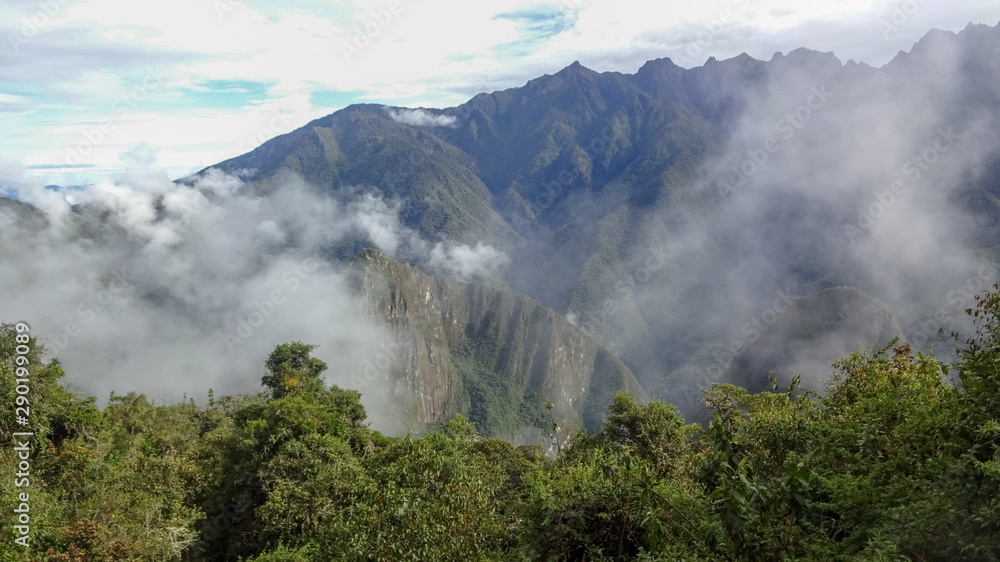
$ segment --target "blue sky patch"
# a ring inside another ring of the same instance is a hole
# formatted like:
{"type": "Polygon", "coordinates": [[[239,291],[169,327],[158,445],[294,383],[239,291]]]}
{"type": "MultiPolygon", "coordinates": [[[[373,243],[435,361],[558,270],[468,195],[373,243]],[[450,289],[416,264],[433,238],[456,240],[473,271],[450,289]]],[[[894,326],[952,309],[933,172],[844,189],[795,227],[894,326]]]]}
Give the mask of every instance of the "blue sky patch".
{"type": "Polygon", "coordinates": [[[272,84],[260,82],[237,80],[212,80],[199,83],[196,88],[186,88],[177,90],[184,96],[184,102],[201,109],[210,108],[218,108],[235,109],[253,104],[255,100],[267,99],[269,90],[272,84]]]}
{"type": "Polygon", "coordinates": [[[534,7],[502,13],[493,17],[494,20],[507,20],[515,23],[519,34],[519,40],[514,42],[500,45],[496,47],[498,53],[518,56],[522,56],[536,51],[539,44],[543,43],[565,31],[573,28],[577,20],[577,12],[565,9],[553,4],[543,4],[534,7]]]}

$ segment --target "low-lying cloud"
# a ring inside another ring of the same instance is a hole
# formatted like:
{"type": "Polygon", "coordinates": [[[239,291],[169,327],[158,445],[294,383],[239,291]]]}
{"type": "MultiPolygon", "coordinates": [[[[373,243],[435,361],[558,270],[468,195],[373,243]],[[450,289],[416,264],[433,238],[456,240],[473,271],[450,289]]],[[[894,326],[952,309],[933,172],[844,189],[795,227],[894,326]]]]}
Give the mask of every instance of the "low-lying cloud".
{"type": "MultiPolygon", "coordinates": [[[[277,343],[296,341],[320,345],[315,354],[329,364],[328,381],[351,389],[365,363],[395,343],[377,320],[370,318],[345,273],[346,264],[329,258],[338,246],[361,236],[390,255],[425,266],[429,271],[476,280],[507,259],[487,244],[471,247],[443,240],[425,241],[399,221],[398,206],[362,191],[340,200],[292,180],[265,197],[250,192],[241,180],[213,169],[190,185],[174,183],[148,170],[149,159],[138,159],[123,177],[71,192],[80,205],[72,209],[66,200],[68,192],[22,183],[18,197],[47,211],[48,226],[32,237],[13,229],[12,213],[3,214],[0,246],[0,319],[5,322],[24,321],[32,325],[32,332],[65,367],[69,386],[106,399],[110,392],[138,391],[166,403],[189,396],[202,400],[210,387],[218,393],[254,392],[259,388],[263,361],[277,343]]],[[[362,398],[376,426],[392,432],[398,416],[390,388],[367,385],[362,398]]]]}
{"type": "Polygon", "coordinates": [[[388,112],[390,117],[397,122],[408,125],[422,127],[455,127],[457,123],[457,117],[448,115],[436,115],[424,109],[390,109],[388,112]]]}
{"type": "MultiPolygon", "coordinates": [[[[927,331],[922,325],[935,324],[934,337],[923,336],[918,343],[923,350],[938,342],[933,350],[946,360],[952,347],[936,329],[968,329],[964,318],[936,313],[956,286],[965,287],[974,278],[980,291],[989,287],[980,274],[986,265],[995,274],[995,234],[984,228],[978,205],[992,200],[990,179],[983,177],[984,163],[997,159],[996,115],[984,110],[980,100],[994,100],[997,92],[975,85],[963,69],[973,54],[963,52],[948,41],[935,47],[935,56],[871,72],[821,65],[817,53],[804,65],[775,61],[762,70],[765,79],[741,94],[745,109],[726,134],[726,144],[707,160],[687,192],[709,204],[701,220],[670,207],[657,211],[666,227],[651,232],[649,249],[636,255],[636,268],[651,261],[662,265],[649,282],[636,282],[626,300],[638,302],[656,341],[669,342],[677,370],[700,350],[739,337],[735,330],[759,308],[758,301],[780,287],[802,296],[838,286],[854,286],[891,306],[907,338],[927,331]]],[[[821,389],[831,361],[839,358],[854,340],[846,337],[817,338],[814,348],[788,360],[804,370],[813,389],[821,389]]],[[[749,378],[765,373],[743,373],[749,378]]]]}

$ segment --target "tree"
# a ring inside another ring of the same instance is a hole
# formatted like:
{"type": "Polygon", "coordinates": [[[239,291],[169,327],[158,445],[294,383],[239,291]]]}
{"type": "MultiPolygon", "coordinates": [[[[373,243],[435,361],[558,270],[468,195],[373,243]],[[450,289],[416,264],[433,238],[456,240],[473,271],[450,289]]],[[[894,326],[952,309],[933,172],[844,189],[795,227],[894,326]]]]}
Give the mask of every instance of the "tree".
{"type": "Polygon", "coordinates": [[[304,547],[322,531],[336,527],[340,512],[366,481],[359,458],[374,446],[369,431],[363,424],[366,414],[357,392],[334,387],[326,388],[320,376],[327,366],[309,354],[314,347],[297,342],[277,346],[264,365],[268,373],[262,381],[272,394],[233,400],[223,396],[207,415],[213,421],[203,437],[198,458],[206,483],[199,500],[209,518],[203,529],[203,555],[211,561],[253,557],[283,545],[290,548],[304,547]]]}
{"type": "Polygon", "coordinates": [[[606,443],[624,446],[630,449],[634,454],[647,461],[664,476],[676,476],[681,477],[688,471],[692,456],[691,438],[697,429],[695,425],[685,426],[683,418],[675,407],[660,400],[655,400],[646,405],[636,404],[630,394],[620,392],[615,394],[613,402],[598,439],[606,443]]]}
{"type": "Polygon", "coordinates": [[[311,356],[311,351],[318,346],[296,342],[278,345],[265,362],[266,373],[262,378],[262,384],[271,391],[273,398],[280,398],[293,391],[315,391],[323,388],[322,373],[327,370],[327,365],[322,361],[311,356]]]}

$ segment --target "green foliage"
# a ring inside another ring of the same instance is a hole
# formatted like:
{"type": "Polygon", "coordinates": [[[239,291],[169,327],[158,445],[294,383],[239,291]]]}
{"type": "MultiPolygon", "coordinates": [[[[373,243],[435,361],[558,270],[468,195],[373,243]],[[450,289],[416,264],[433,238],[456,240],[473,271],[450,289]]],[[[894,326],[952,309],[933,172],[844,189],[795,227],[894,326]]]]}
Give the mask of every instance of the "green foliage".
{"type": "Polygon", "coordinates": [[[692,456],[691,436],[696,432],[698,426],[685,426],[682,418],[676,408],[662,401],[655,400],[646,405],[639,405],[635,403],[632,396],[626,393],[616,393],[610,413],[605,420],[601,436],[602,440],[628,449],[651,464],[662,476],[683,478],[690,468],[689,463],[692,456]]]}
{"type": "Polygon", "coordinates": [[[673,559],[696,559],[709,553],[702,540],[708,525],[708,506],[700,492],[680,483],[658,478],[657,472],[646,460],[635,457],[629,451],[606,449],[595,441],[584,438],[574,443],[574,449],[566,459],[549,470],[533,473],[529,479],[528,518],[530,531],[525,535],[523,548],[543,560],[586,560],[591,561],[632,560],[642,552],[653,553],[673,559]]]}
{"type": "Polygon", "coordinates": [[[213,421],[205,430],[197,455],[206,483],[198,496],[211,524],[203,527],[201,551],[208,559],[227,559],[252,556],[283,544],[296,548],[309,542],[303,537],[312,536],[338,517],[341,508],[352,500],[352,493],[363,481],[362,458],[374,445],[363,423],[365,414],[357,392],[325,387],[319,376],[327,366],[308,355],[313,347],[297,343],[278,346],[265,365],[273,377],[263,382],[272,389],[272,399],[266,400],[247,397],[238,400],[222,399],[207,412],[213,421]]]}
{"type": "Polygon", "coordinates": [[[502,355],[510,350],[495,347],[500,338],[478,345],[468,342],[456,347],[452,352],[453,361],[461,373],[461,384],[468,396],[468,416],[485,436],[511,436],[524,427],[545,427],[548,418],[543,412],[541,401],[529,389],[517,384],[504,374],[495,370],[512,359],[502,355]]]}
{"type": "MultiPolygon", "coordinates": [[[[201,516],[201,510],[190,500],[197,487],[198,468],[188,454],[198,440],[197,409],[191,404],[154,407],[141,395],[113,396],[102,413],[95,406],[95,399],[76,397],[57,384],[63,373],[56,360],[43,364],[44,349],[32,338],[28,355],[32,427],[35,435],[31,443],[31,486],[17,491],[30,493],[32,553],[47,560],[178,560],[196,539],[194,524],[201,516]]],[[[14,373],[13,354],[17,340],[13,325],[0,325],[0,369],[8,382],[14,373]]],[[[0,464],[5,474],[13,474],[17,459],[7,443],[0,454],[0,464]]],[[[14,494],[4,494],[0,500],[0,507],[8,514],[16,507],[14,494]]],[[[6,528],[3,548],[13,544],[6,528]]]]}
{"type": "Polygon", "coordinates": [[[276,549],[252,558],[246,562],[309,562],[316,559],[315,548],[307,547],[291,549],[283,545],[276,549]]]}
{"type": "MultiPolygon", "coordinates": [[[[15,403],[15,379],[24,377],[17,373],[19,368],[27,369],[29,376],[30,420],[35,433],[33,444],[36,448],[43,448],[50,442],[76,436],[92,427],[99,420],[100,415],[95,406],[95,398],[80,398],[67,391],[58,382],[65,374],[57,360],[44,361],[44,347],[32,336],[26,344],[21,343],[26,335],[18,334],[13,324],[0,324],[0,377],[5,383],[2,389],[3,403],[11,406],[11,414],[15,403]],[[27,345],[29,351],[25,356],[26,360],[18,360],[16,350],[19,345],[27,345]]],[[[5,448],[9,448],[12,433],[19,431],[12,415],[0,416],[0,438],[5,448]]]]}
{"type": "MultiPolygon", "coordinates": [[[[59,364],[42,361],[43,350],[31,340],[32,403],[38,405],[38,424],[32,452],[32,545],[28,551],[12,550],[8,528],[0,552],[1,561],[204,560],[262,562],[364,561],[885,560],[1000,560],[1000,326],[1000,297],[987,293],[973,312],[980,326],[952,368],[910,351],[907,345],[843,359],[823,396],[791,388],[753,394],[732,385],[715,385],[704,398],[713,415],[706,427],[687,425],[674,407],[658,400],[642,405],[626,393],[617,393],[599,434],[578,434],[553,460],[537,448],[481,437],[475,423],[459,414],[425,437],[390,438],[367,428],[358,392],[325,386],[320,377],[326,366],[309,355],[313,347],[298,343],[279,345],[267,361],[266,394],[214,397],[205,410],[189,403],[157,407],[140,395],[112,396],[104,410],[61,389],[59,364]],[[953,369],[960,384],[947,381],[953,369]]],[[[10,376],[16,332],[0,325],[0,371],[10,376]]],[[[9,446],[0,452],[0,467],[11,473],[17,463],[9,446]]],[[[0,509],[12,512],[14,496],[3,494],[0,509]]]]}
{"type": "Polygon", "coordinates": [[[270,390],[274,398],[280,398],[293,391],[302,392],[314,392],[323,386],[320,376],[327,369],[327,365],[319,359],[311,357],[310,352],[317,347],[296,342],[277,346],[265,363],[266,374],[262,379],[262,384],[270,390]]]}
{"type": "Polygon", "coordinates": [[[361,489],[361,498],[347,510],[348,521],[345,527],[348,559],[422,560],[494,560],[507,539],[503,514],[495,509],[494,499],[502,490],[507,477],[496,465],[485,462],[485,457],[472,451],[472,436],[451,437],[440,434],[433,434],[420,440],[409,438],[397,440],[388,448],[377,453],[370,459],[369,484],[361,489]]]}
{"type": "Polygon", "coordinates": [[[721,532],[708,539],[714,548],[728,559],[758,560],[777,559],[790,552],[804,540],[801,519],[803,513],[809,506],[810,474],[797,460],[808,444],[807,434],[809,423],[818,410],[808,394],[792,398],[793,388],[785,393],[763,393],[752,395],[740,388],[729,385],[716,385],[708,392],[706,403],[714,410],[713,417],[703,437],[705,446],[696,478],[703,485],[721,526],[721,532]]]}

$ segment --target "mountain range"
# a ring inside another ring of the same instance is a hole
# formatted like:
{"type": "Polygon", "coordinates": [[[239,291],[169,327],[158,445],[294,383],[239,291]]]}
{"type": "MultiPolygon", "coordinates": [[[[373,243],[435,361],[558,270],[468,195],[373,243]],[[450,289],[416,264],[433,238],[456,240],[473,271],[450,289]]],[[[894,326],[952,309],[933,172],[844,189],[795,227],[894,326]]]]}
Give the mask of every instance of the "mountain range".
{"type": "Polygon", "coordinates": [[[517,88],[482,94],[455,108],[413,110],[356,104],[213,167],[242,176],[258,190],[280,189],[282,174],[291,172],[332,193],[359,185],[400,202],[401,220],[428,238],[445,237],[468,244],[487,242],[512,258],[496,285],[531,297],[571,319],[622,357],[654,394],[670,397],[680,372],[702,369],[691,350],[739,339],[743,321],[766,309],[746,304],[768,298],[777,290],[821,300],[835,287],[851,287],[889,303],[906,329],[886,332],[901,336],[934,312],[925,304],[952,281],[916,282],[886,279],[886,268],[858,250],[874,232],[865,229],[864,215],[895,196],[891,186],[904,180],[904,189],[954,209],[952,237],[979,265],[995,266],[1000,212],[1000,162],[993,133],[1000,110],[999,28],[973,24],[958,34],[934,31],[881,69],[839,60],[832,54],[800,49],[762,62],[745,55],[691,69],[680,68],[667,59],[649,61],[634,75],[589,70],[578,63],[517,88]],[[863,160],[879,135],[895,137],[877,166],[863,160]],[[946,159],[945,149],[964,153],[945,170],[931,168],[922,158],[946,159]],[[720,316],[737,315],[737,326],[720,325],[720,316]],[[960,129],[964,145],[951,149],[960,129]],[[885,129],[867,136],[865,127],[885,129]]]}
{"type": "MultiPolygon", "coordinates": [[[[355,104],[175,183],[188,189],[219,173],[241,179],[243,190],[261,199],[280,197],[293,183],[347,206],[367,199],[380,201],[423,245],[385,245],[373,226],[359,223],[323,249],[323,258],[346,269],[367,315],[381,325],[392,344],[392,366],[379,376],[407,414],[406,428],[415,429],[464,413],[489,434],[531,438],[548,432],[553,419],[561,437],[574,427],[597,428],[614,391],[664,398],[691,415],[697,412],[700,389],[718,381],[765,389],[770,371],[782,385],[801,374],[807,386],[822,391],[829,362],[855,350],[870,351],[897,339],[948,356],[948,333],[969,327],[962,315],[974,293],[989,286],[1000,262],[1000,27],[971,25],[960,33],[933,31],[882,68],[838,60],[834,54],[799,49],[764,62],[745,55],[685,70],[666,58],[649,61],[634,74],[592,71],[577,63],[516,88],[478,95],[460,106],[442,109],[355,104]],[[440,245],[492,251],[482,267],[443,270],[427,248],[440,245]]],[[[21,204],[0,200],[0,220],[37,220],[21,204]]],[[[79,217],[97,212],[80,205],[79,217]]]]}

